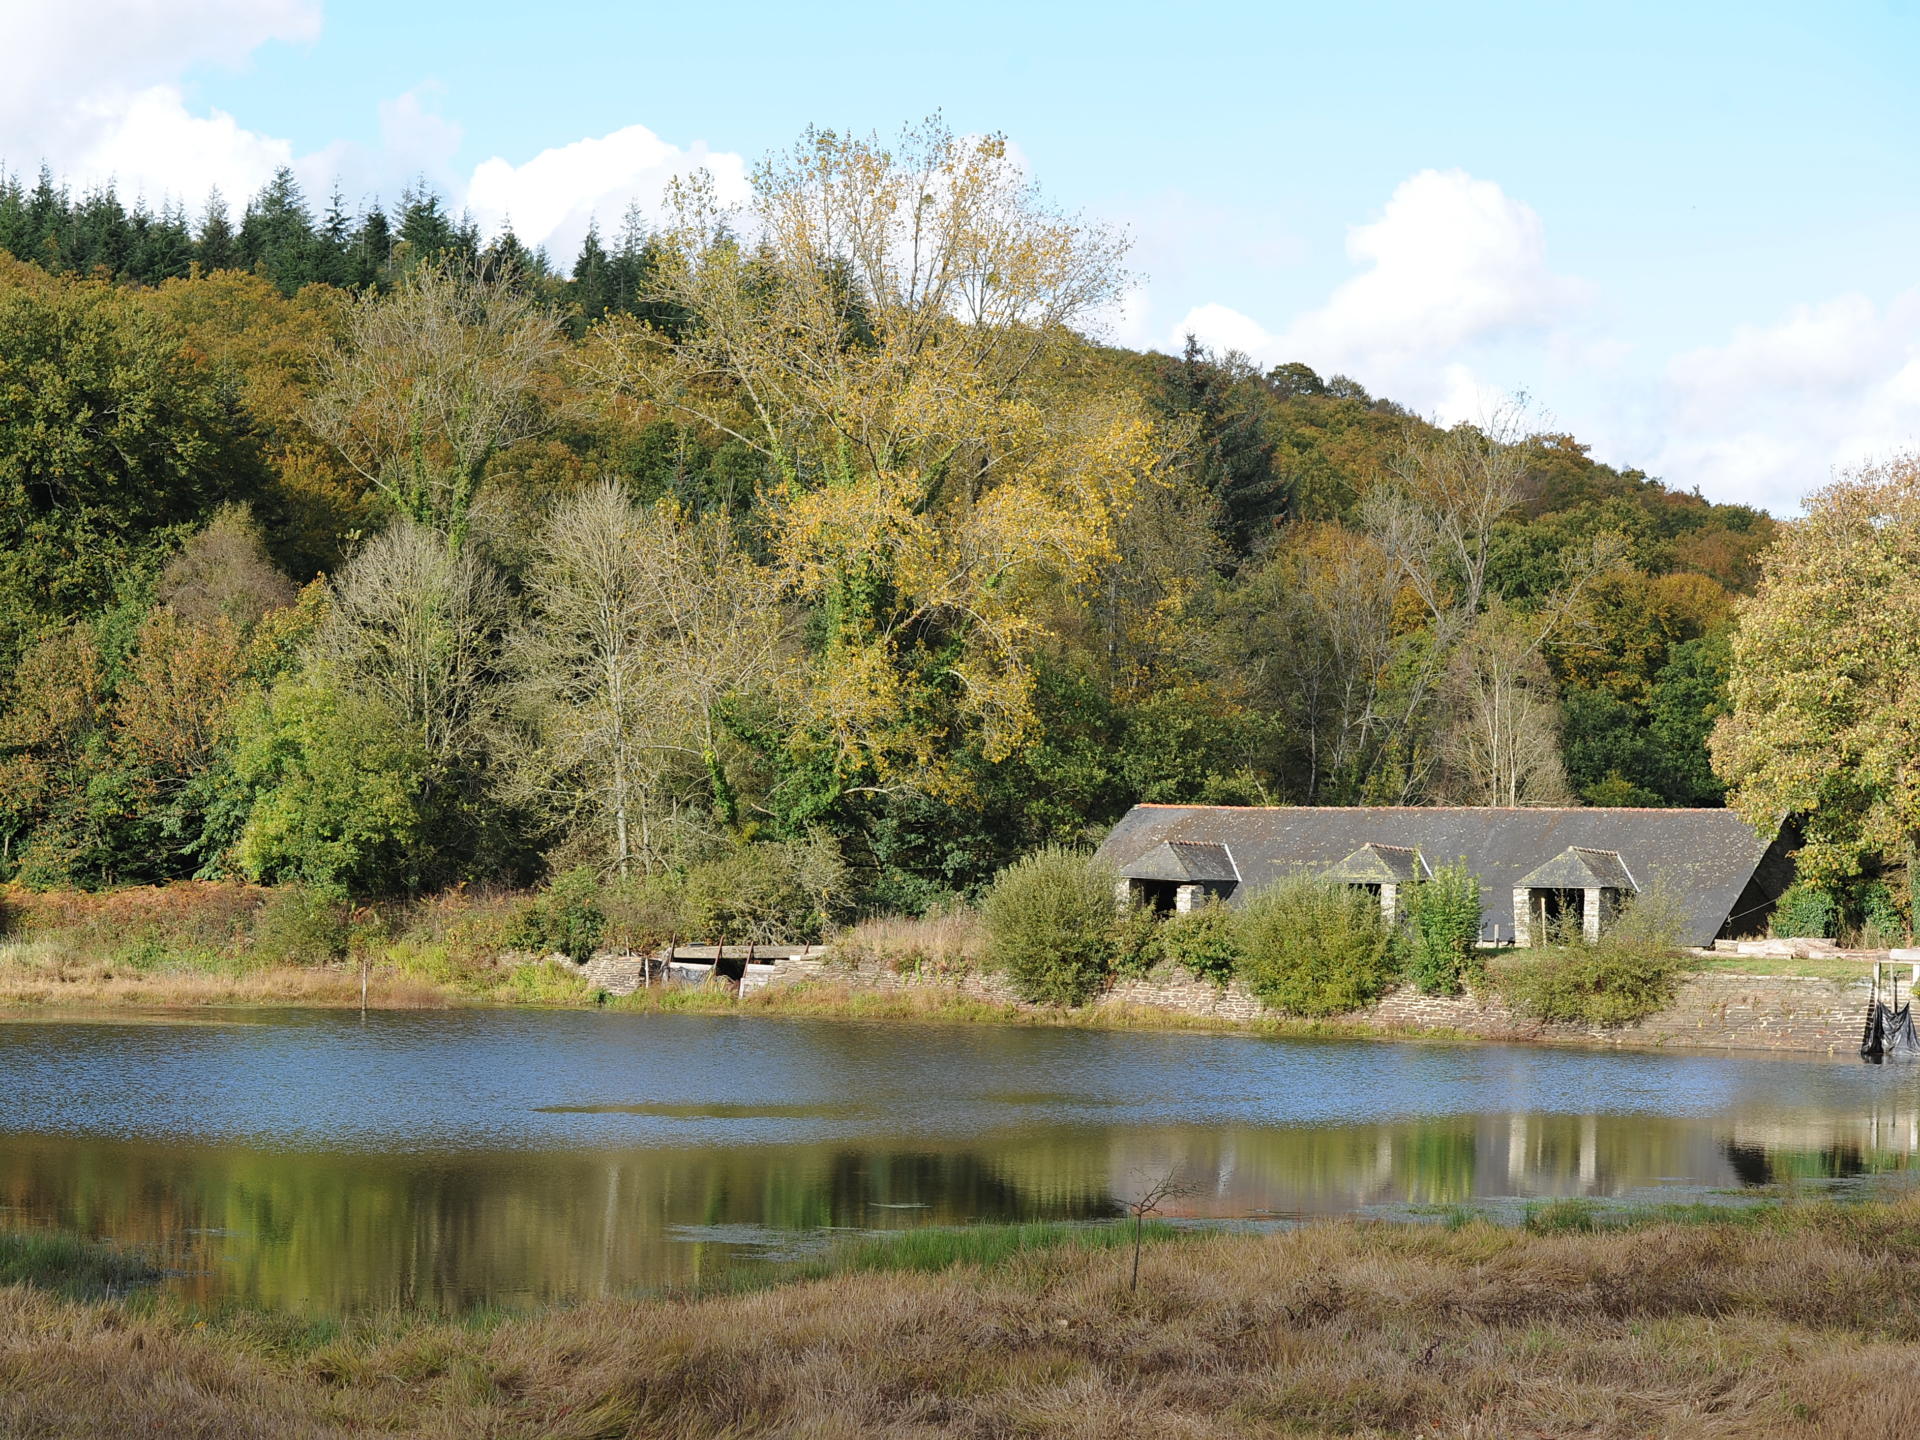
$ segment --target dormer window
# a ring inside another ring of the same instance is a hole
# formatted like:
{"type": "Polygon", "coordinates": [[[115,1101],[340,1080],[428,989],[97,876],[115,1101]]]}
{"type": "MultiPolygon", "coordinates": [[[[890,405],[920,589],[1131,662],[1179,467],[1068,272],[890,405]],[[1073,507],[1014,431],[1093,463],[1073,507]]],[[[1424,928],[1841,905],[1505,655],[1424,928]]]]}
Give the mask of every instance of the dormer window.
{"type": "Polygon", "coordinates": [[[1325,872],[1322,878],[1331,882],[1365,890],[1377,897],[1384,917],[1390,923],[1397,917],[1400,888],[1431,877],[1431,871],[1417,849],[1369,842],[1325,872]]]}
{"type": "Polygon", "coordinates": [[[1513,888],[1516,945],[1525,946],[1549,943],[1560,929],[1569,928],[1578,917],[1581,934],[1588,943],[1596,941],[1625,898],[1638,892],[1638,886],[1619,852],[1572,846],[1521,878],[1513,888]]]}
{"type": "Polygon", "coordinates": [[[1124,903],[1144,902],[1160,913],[1184,913],[1200,908],[1209,897],[1227,898],[1239,883],[1240,875],[1227,846],[1208,842],[1169,841],[1161,843],[1121,869],[1120,900],[1124,903]]]}

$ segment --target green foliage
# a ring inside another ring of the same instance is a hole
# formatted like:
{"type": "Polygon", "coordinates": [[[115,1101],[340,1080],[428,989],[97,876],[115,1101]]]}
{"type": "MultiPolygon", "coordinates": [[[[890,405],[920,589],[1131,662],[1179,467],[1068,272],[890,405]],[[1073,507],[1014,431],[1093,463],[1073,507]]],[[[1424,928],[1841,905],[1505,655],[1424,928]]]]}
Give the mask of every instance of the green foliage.
{"type": "Polygon", "coordinates": [[[1683,918],[1665,896],[1644,895],[1627,904],[1597,942],[1590,945],[1575,940],[1510,955],[1491,968],[1495,987],[1508,1004],[1521,1013],[1543,1021],[1604,1026],[1631,1024],[1670,1004],[1692,962],[1680,947],[1683,918]]]}
{"type": "Polygon", "coordinates": [[[578,867],[557,876],[543,894],[527,902],[516,919],[507,941],[512,948],[542,955],[559,952],[578,964],[587,961],[601,944],[608,925],[599,878],[590,868],[578,867]]]}
{"type": "Polygon", "coordinates": [[[353,935],[352,908],[345,891],[336,884],[304,884],[296,881],[274,889],[252,921],[252,946],[256,959],[269,964],[323,964],[339,961],[347,955],[353,935]]]}
{"type": "Polygon", "coordinates": [[[687,939],[724,943],[787,944],[815,943],[823,933],[834,901],[845,880],[837,849],[829,840],[743,844],[727,855],[689,868],[682,883],[682,909],[687,939]]]}
{"type": "Polygon", "coordinates": [[[1406,975],[1424,994],[1457,995],[1466,987],[1477,987],[1485,975],[1477,947],[1482,921],[1479,878],[1461,861],[1436,869],[1427,880],[1400,889],[1399,904],[1406,926],[1406,975]]]}
{"type": "Polygon", "coordinates": [[[983,901],[989,960],[1008,975],[1021,996],[1034,1003],[1077,1006],[1094,997],[1112,966],[1117,921],[1114,893],[1117,877],[1111,868],[1086,852],[1048,845],[999,872],[983,901]]]}
{"type": "Polygon", "coordinates": [[[1363,890],[1296,875],[1256,895],[1238,914],[1243,977],[1264,1003],[1292,1015],[1314,1017],[1360,1010],[1379,998],[1396,977],[1393,937],[1381,914],[1378,900],[1363,890]]]}
{"type": "Polygon", "coordinates": [[[246,819],[236,847],[237,863],[250,878],[266,882],[298,881],[343,887],[355,894],[393,893],[414,886],[423,867],[425,755],[382,706],[342,693],[314,675],[285,681],[241,717],[232,768],[234,784],[247,794],[246,819]]]}
{"type": "Polygon", "coordinates": [[[1166,957],[1196,976],[1224,987],[1234,976],[1241,964],[1241,939],[1235,916],[1223,902],[1211,898],[1198,909],[1168,917],[1163,923],[1162,947],[1166,957]]]}
{"type": "Polygon", "coordinates": [[[1166,955],[1166,926],[1150,906],[1135,903],[1116,918],[1111,966],[1115,976],[1145,977],[1166,955]]]}
{"type": "Polygon", "coordinates": [[[579,1005],[591,998],[592,991],[588,980],[578,970],[549,963],[536,962],[513,967],[498,993],[498,998],[512,1003],[539,1005],[579,1005]]]}
{"type": "Polygon", "coordinates": [[[1797,882],[1784,891],[1775,906],[1770,922],[1771,933],[1775,936],[1833,938],[1838,934],[1839,908],[1830,891],[1808,882],[1797,882]]]}
{"type": "Polygon", "coordinates": [[[122,293],[102,286],[0,285],[0,474],[0,667],[8,663],[32,627],[79,618],[116,591],[129,565],[149,559],[183,527],[193,525],[226,498],[243,498],[263,483],[262,473],[212,375],[193,367],[178,337],[122,293]]]}
{"type": "Polygon", "coordinates": [[[1870,949],[1903,944],[1908,932],[1907,918],[1903,913],[1898,899],[1888,885],[1880,880],[1868,884],[1860,894],[1857,906],[1859,921],[1860,941],[1870,949]]]}

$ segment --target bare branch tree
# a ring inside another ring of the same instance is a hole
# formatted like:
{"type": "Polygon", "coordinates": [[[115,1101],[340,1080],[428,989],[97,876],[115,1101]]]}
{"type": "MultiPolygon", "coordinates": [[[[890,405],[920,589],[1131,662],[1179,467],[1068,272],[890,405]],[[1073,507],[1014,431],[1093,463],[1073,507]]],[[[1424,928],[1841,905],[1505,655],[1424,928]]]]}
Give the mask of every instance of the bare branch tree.
{"type": "Polygon", "coordinates": [[[498,656],[507,603],[504,585],[492,567],[472,553],[450,551],[440,535],[405,519],[359,549],[338,578],[327,619],[314,639],[316,650],[351,688],[380,700],[418,736],[426,753],[439,765],[485,750],[498,698],[498,656]]]}
{"type": "Polygon", "coordinates": [[[543,303],[505,278],[434,264],[421,264],[386,297],[367,292],[352,311],[346,344],[325,366],[309,409],[309,422],[361,476],[382,492],[401,514],[444,535],[456,549],[464,542],[470,511],[489,462],[496,454],[545,430],[550,420],[538,384],[566,352],[559,322],[543,303]]]}
{"type": "Polygon", "coordinates": [[[671,505],[638,506],[612,481],[590,487],[555,510],[537,544],[529,581],[530,615],[513,633],[509,652],[522,735],[515,747],[515,786],[565,825],[584,820],[605,828],[608,858],[621,874],[657,859],[653,821],[672,771],[709,777],[718,752],[717,715],[723,700],[771,684],[782,658],[784,636],[774,576],[738,550],[725,515],[690,518],[671,505]]]}
{"type": "Polygon", "coordinates": [[[1137,1292],[1143,1239],[1144,1217],[1157,1212],[1168,1199],[1191,1193],[1196,1188],[1192,1182],[1181,1176],[1178,1170],[1171,1168],[1150,1177],[1144,1177],[1144,1188],[1134,1197],[1123,1202],[1134,1219],[1134,1244],[1130,1292],[1137,1292]]]}

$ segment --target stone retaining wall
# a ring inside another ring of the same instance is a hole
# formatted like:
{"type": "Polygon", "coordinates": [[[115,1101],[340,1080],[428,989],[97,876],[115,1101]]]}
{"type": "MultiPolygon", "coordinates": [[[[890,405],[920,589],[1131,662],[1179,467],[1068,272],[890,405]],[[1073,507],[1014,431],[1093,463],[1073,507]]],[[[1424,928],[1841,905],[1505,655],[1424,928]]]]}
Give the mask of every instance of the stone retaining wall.
{"type": "MultiPolygon", "coordinates": [[[[1491,1039],[1595,1043],[1627,1047],[1674,1047],[1788,1051],[1824,1054],[1852,1053],[1859,1044],[1869,996],[1869,982],[1711,974],[1687,978],[1671,1006],[1637,1024],[1605,1028],[1543,1023],[1517,1014],[1496,998],[1426,996],[1407,986],[1390,992],[1372,1008],[1335,1018],[1336,1023],[1393,1033],[1451,1032],[1491,1039]]],[[[1148,977],[1121,980],[1094,1005],[1156,1008],[1224,1022],[1247,1022],[1269,1013],[1240,981],[1222,988],[1165,965],[1148,977]]],[[[1008,981],[996,974],[904,972],[866,964],[855,967],[832,965],[814,968],[821,981],[877,990],[937,990],[999,1004],[1022,1005],[1008,981]]]]}
{"type": "MultiPolygon", "coordinates": [[[[1672,1006],[1636,1024],[1609,1028],[1543,1023],[1517,1014],[1496,998],[1426,996],[1407,986],[1390,992],[1371,1008],[1334,1018],[1334,1023],[1389,1033],[1449,1032],[1489,1039],[1592,1043],[1628,1047],[1675,1047],[1785,1051],[1822,1054],[1853,1054],[1860,1040],[1871,987],[1865,978],[1849,982],[1804,978],[1704,974],[1684,980],[1672,1006]]],[[[899,971],[870,962],[849,966],[810,956],[779,959],[764,970],[769,988],[820,982],[876,991],[937,991],[994,1004],[1025,1008],[1008,980],[1000,974],[913,969],[899,971]]],[[[1222,988],[1169,965],[1147,977],[1122,979],[1094,1002],[1094,1006],[1159,1009],[1226,1023],[1246,1023],[1269,1013],[1239,980],[1222,988]]],[[[644,978],[644,963],[639,957],[599,955],[583,969],[589,981],[613,994],[630,994],[644,978]]]]}

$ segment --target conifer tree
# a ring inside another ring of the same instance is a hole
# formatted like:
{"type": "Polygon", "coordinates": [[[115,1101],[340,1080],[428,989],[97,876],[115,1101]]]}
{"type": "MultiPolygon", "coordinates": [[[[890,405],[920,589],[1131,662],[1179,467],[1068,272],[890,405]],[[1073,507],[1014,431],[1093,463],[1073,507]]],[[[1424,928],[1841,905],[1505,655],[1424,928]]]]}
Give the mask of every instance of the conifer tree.
{"type": "Polygon", "coordinates": [[[348,258],[348,283],[357,289],[382,286],[387,278],[393,240],[392,230],[387,216],[377,199],[362,217],[353,237],[348,258]]]}
{"type": "Polygon", "coordinates": [[[210,189],[196,244],[196,260],[203,274],[234,266],[236,259],[235,239],[225,200],[218,188],[210,189]]]}
{"type": "Polygon", "coordinates": [[[314,242],[312,219],[291,169],[283,166],[249,205],[239,233],[237,251],[241,264],[261,270],[284,294],[290,295],[311,277],[314,242]]]}

